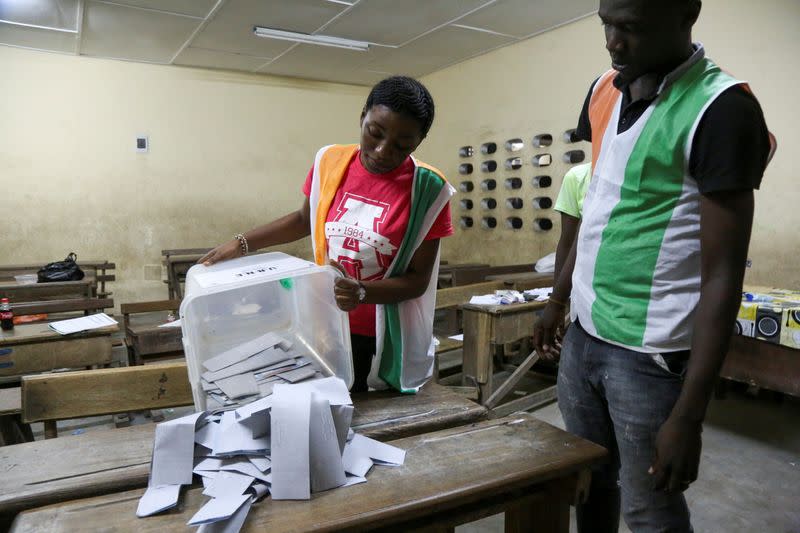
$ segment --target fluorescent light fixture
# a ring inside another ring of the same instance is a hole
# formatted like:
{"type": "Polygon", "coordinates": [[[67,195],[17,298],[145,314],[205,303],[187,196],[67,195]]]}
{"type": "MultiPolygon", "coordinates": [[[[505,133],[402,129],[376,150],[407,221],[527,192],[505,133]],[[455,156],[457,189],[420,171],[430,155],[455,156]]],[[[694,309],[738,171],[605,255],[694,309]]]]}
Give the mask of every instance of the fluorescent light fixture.
{"type": "Polygon", "coordinates": [[[275,29],[256,26],[253,31],[256,36],[307,44],[319,45],[361,51],[368,51],[370,43],[366,42],[328,36],[322,35],[312,35],[275,29]]]}

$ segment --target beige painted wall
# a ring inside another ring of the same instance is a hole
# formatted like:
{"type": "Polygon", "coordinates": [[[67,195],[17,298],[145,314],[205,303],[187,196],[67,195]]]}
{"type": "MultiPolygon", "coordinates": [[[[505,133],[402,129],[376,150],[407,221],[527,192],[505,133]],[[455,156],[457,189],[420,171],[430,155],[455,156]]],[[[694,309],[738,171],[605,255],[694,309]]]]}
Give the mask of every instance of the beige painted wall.
{"type": "MultiPolygon", "coordinates": [[[[428,139],[419,152],[420,157],[441,168],[455,184],[459,182],[457,148],[462,145],[494,141],[500,144],[510,137],[523,137],[528,144],[534,134],[544,132],[557,134],[574,125],[590,82],[609,66],[601,27],[596,15],[422,78],[437,100],[437,119],[428,139]]],[[[754,262],[747,279],[754,283],[800,287],[800,271],[797,258],[800,253],[800,187],[790,159],[800,139],[796,126],[800,109],[795,93],[800,80],[797,58],[800,54],[800,3],[795,0],[706,0],[693,38],[704,43],[709,56],[736,75],[750,82],[763,107],[769,126],[778,138],[780,148],[765,175],[763,184],[755,199],[757,206],[750,255],[754,262]]],[[[498,264],[532,261],[554,249],[560,226],[548,233],[534,233],[530,228],[533,212],[526,204],[526,228],[516,231],[500,228],[490,232],[481,229],[461,230],[444,244],[444,257],[460,261],[482,261],[498,264]]],[[[543,152],[527,147],[522,151],[527,165],[517,173],[497,172],[499,184],[505,176],[518,175],[524,178],[523,197],[527,202],[535,193],[529,181],[536,172],[530,164],[531,155],[543,152]]],[[[499,188],[494,197],[498,199],[497,219],[501,221],[511,212],[502,205],[507,193],[499,188]]],[[[551,168],[555,184],[550,193],[555,196],[566,166],[558,163],[551,168]]],[[[567,146],[557,140],[551,152],[558,157],[567,146]]],[[[456,196],[478,199],[488,195],[474,193],[456,196]]],[[[495,158],[501,164],[507,155],[501,148],[495,158]]],[[[454,219],[459,219],[458,201],[453,206],[454,219]]],[[[473,215],[478,223],[481,212],[475,207],[473,215]]],[[[486,157],[471,157],[476,166],[486,157]]]]}
{"type": "MultiPolygon", "coordinates": [[[[0,47],[0,158],[2,231],[0,260],[3,264],[62,259],[71,250],[84,259],[107,259],[117,263],[117,279],[113,289],[116,303],[167,298],[165,284],[145,278],[145,265],[158,265],[163,248],[205,247],[230,238],[232,234],[297,208],[302,200],[301,186],[318,147],[335,142],[357,142],[359,113],[368,90],[363,87],[308,82],[271,77],[91,59],[0,47]],[[134,152],[135,136],[148,133],[152,149],[146,155],[134,152]]],[[[291,253],[310,256],[308,241],[284,248],[291,253]]]]}

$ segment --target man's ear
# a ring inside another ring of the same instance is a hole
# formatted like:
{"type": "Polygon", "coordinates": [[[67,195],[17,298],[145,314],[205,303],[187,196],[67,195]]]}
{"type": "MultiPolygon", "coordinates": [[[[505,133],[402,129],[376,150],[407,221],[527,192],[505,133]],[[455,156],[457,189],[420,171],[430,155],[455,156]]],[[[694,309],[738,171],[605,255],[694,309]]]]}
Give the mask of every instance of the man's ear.
{"type": "Polygon", "coordinates": [[[701,12],[702,4],[702,0],[694,0],[689,3],[686,14],[684,20],[685,29],[691,31],[691,29],[697,21],[701,12]]]}
{"type": "Polygon", "coordinates": [[[359,120],[360,127],[363,127],[363,122],[365,118],[367,111],[366,107],[364,107],[360,116],[360,122],[359,120]]]}

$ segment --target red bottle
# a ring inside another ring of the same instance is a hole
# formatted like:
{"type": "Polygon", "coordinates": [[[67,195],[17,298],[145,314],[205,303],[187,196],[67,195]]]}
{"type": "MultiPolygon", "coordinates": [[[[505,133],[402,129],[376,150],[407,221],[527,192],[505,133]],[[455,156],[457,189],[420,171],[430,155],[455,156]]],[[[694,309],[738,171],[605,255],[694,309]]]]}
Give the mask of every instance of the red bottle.
{"type": "Polygon", "coordinates": [[[9,298],[2,298],[0,301],[0,327],[4,330],[12,330],[14,326],[13,323],[13,312],[9,303],[9,298]]]}

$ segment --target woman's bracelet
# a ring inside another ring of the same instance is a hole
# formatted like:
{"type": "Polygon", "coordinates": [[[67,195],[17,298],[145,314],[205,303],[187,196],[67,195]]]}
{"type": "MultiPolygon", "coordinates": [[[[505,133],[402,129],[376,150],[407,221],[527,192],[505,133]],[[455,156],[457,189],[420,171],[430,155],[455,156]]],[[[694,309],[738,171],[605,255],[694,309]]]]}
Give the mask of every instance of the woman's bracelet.
{"type": "Polygon", "coordinates": [[[567,306],[567,304],[566,303],[553,298],[552,297],[549,297],[549,302],[561,306],[562,308],[566,308],[567,306]]]}
{"type": "Polygon", "coordinates": [[[249,251],[249,247],[247,239],[246,239],[242,233],[237,233],[239,234],[234,235],[234,238],[238,240],[241,248],[242,254],[242,256],[248,255],[249,251]]]}

